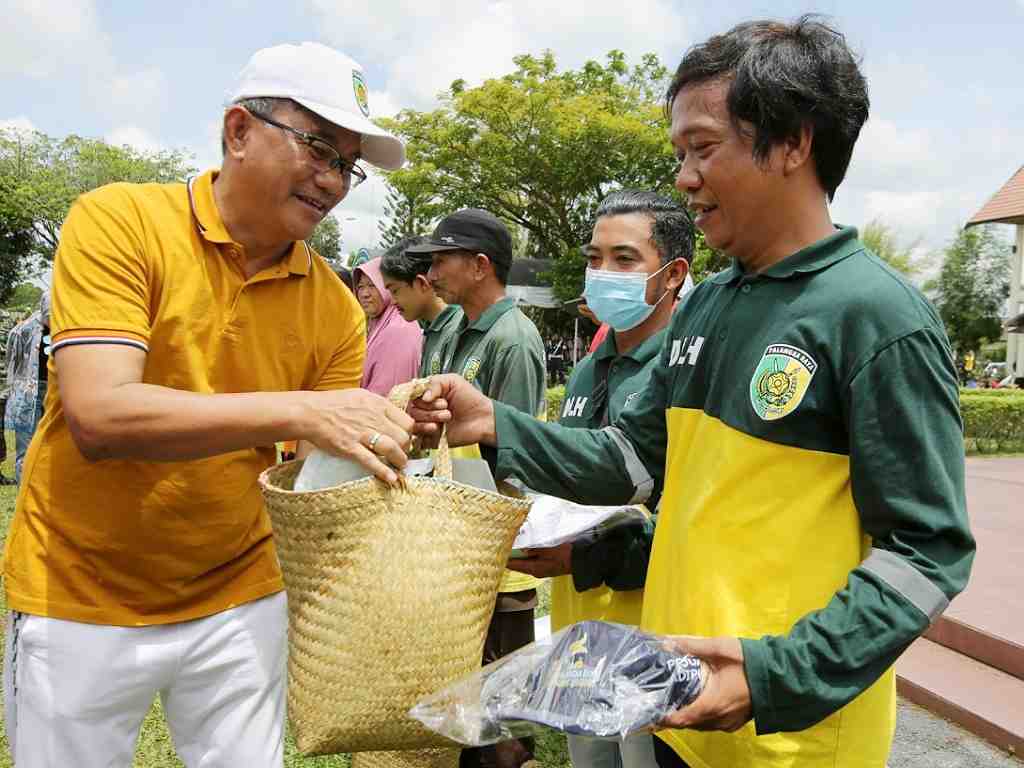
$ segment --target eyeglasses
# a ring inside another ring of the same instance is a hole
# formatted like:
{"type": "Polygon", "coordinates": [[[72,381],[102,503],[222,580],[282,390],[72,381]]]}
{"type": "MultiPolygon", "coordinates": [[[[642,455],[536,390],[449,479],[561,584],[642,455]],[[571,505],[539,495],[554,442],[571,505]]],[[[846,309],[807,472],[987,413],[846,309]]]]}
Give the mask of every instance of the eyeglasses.
{"type": "Polygon", "coordinates": [[[325,166],[331,170],[338,172],[348,187],[354,188],[366,180],[367,176],[364,170],[359,166],[343,157],[337,149],[325,140],[312,134],[255,113],[251,113],[256,118],[270,125],[292,134],[307,148],[311,160],[320,167],[325,166]]]}

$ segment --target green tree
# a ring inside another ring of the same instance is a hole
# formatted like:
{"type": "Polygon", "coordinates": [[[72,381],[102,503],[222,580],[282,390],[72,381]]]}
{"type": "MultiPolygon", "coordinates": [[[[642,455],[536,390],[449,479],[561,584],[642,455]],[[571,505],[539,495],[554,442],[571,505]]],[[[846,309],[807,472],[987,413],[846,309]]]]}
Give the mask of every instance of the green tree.
{"type": "Polygon", "coordinates": [[[23,209],[15,203],[13,180],[0,176],[0,305],[7,302],[15,286],[30,272],[34,239],[31,219],[23,209]]]}
{"type": "Polygon", "coordinates": [[[325,259],[332,262],[338,260],[341,252],[341,234],[339,222],[334,216],[329,214],[322,219],[315,229],[308,241],[310,246],[325,259]]]}
{"type": "Polygon", "coordinates": [[[438,198],[434,178],[435,169],[428,163],[421,163],[392,172],[386,175],[387,194],[384,205],[384,218],[378,221],[379,237],[378,245],[383,248],[389,247],[407,236],[424,234],[432,230],[434,222],[452,209],[443,205],[438,198]]]}
{"type": "Polygon", "coordinates": [[[565,300],[580,294],[585,266],[578,247],[589,239],[596,205],[610,192],[621,187],[645,188],[676,196],[672,185],[677,163],[668,140],[668,127],[661,102],[668,72],[652,53],[630,68],[622,51],[610,51],[604,64],[590,61],[577,70],[559,71],[554,54],[516,56],[516,71],[473,88],[457,80],[441,96],[441,107],[431,112],[403,111],[386,125],[406,139],[411,172],[419,174],[424,198],[435,217],[468,206],[487,208],[522,233],[524,255],[553,258],[555,266],[551,273],[556,294],[565,300]]]}
{"type": "Polygon", "coordinates": [[[923,267],[922,261],[914,256],[914,252],[920,244],[920,238],[908,244],[901,244],[890,226],[880,219],[876,218],[863,227],[860,233],[860,239],[872,252],[896,270],[909,277],[919,274],[923,267]]]}
{"type": "Polygon", "coordinates": [[[936,280],[928,286],[934,292],[934,302],[944,323],[954,349],[960,355],[978,348],[983,339],[994,340],[1000,336],[1003,310],[1009,293],[1011,274],[1009,246],[999,237],[994,227],[989,224],[961,230],[945,251],[942,267],[936,280]]]}
{"type": "Polygon", "coordinates": [[[99,140],[74,136],[58,139],[36,132],[0,131],[0,180],[9,208],[17,211],[31,222],[34,253],[45,260],[51,259],[58,243],[60,227],[75,199],[84,192],[112,182],[168,182],[182,180],[195,170],[189,164],[190,157],[178,150],[146,152],[127,146],[116,147],[99,140]]]}

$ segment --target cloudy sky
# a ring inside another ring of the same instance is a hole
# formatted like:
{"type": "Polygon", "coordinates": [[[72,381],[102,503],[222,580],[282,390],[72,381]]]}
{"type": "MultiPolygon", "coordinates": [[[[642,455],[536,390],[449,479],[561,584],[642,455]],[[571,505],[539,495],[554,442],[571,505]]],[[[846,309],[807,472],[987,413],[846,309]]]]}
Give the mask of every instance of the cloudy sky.
{"type": "MultiPolygon", "coordinates": [[[[33,128],[54,136],[75,133],[146,148],[185,148],[201,168],[217,164],[219,124],[224,92],[254,50],[277,43],[313,40],[333,45],[359,60],[366,70],[373,116],[389,114],[402,107],[431,108],[438,92],[459,76],[473,83],[510,71],[514,54],[552,49],[563,66],[574,67],[618,47],[634,59],[651,50],[673,68],[687,47],[740,21],[763,17],[788,18],[810,11],[828,14],[861,54],[871,90],[872,111],[834,205],[835,220],[860,225],[878,216],[896,228],[906,242],[921,238],[926,246],[940,247],[1024,162],[1024,0],[982,0],[959,4],[944,0],[821,0],[801,3],[788,0],[720,0],[710,3],[657,0],[606,1],[362,0],[178,0],[172,3],[131,0],[0,0],[5,29],[0,54],[0,125],[33,128]]],[[[357,189],[335,212],[342,222],[345,249],[375,244],[384,191],[378,180],[357,189]]]]}

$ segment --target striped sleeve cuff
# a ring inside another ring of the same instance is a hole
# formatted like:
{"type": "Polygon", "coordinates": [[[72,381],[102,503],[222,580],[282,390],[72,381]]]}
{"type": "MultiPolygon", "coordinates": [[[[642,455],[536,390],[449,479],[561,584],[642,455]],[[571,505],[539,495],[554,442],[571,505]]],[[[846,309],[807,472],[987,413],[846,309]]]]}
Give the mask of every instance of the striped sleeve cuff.
{"type": "Polygon", "coordinates": [[[148,345],[146,339],[138,335],[129,332],[93,331],[66,331],[55,335],[51,350],[51,354],[64,347],[101,344],[106,345],[120,345],[134,347],[148,353],[148,345]]]}

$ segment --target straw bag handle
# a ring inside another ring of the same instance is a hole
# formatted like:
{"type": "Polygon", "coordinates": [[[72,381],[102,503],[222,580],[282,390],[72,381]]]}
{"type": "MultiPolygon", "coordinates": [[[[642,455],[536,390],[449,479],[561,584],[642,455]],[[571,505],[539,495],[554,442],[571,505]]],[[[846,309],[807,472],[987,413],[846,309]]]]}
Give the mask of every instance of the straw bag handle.
{"type": "MultiPolygon", "coordinates": [[[[420,378],[393,387],[388,396],[388,401],[401,410],[405,411],[411,401],[419,397],[429,388],[430,378],[420,378]]],[[[445,429],[443,426],[439,444],[434,455],[434,477],[448,480],[452,479],[452,465],[449,447],[445,429]]]]}

